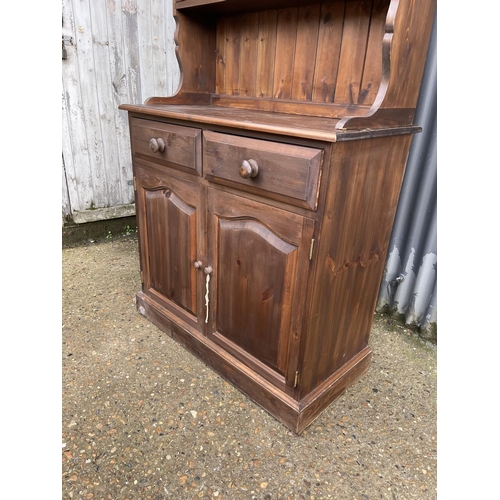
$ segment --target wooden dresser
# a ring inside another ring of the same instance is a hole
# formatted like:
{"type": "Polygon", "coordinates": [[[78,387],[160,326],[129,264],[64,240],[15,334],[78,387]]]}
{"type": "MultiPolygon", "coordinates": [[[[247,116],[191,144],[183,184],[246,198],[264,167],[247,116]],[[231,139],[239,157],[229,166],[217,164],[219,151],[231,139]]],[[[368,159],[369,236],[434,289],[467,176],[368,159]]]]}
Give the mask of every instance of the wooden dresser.
{"type": "Polygon", "coordinates": [[[434,0],[354,0],[312,1],[174,0],[176,52],[182,73],[178,92],[172,97],[151,97],[142,105],[120,105],[129,115],[140,251],[142,289],[137,295],[137,310],[296,433],[300,433],[327,406],[368,369],[371,357],[369,335],[412,135],[422,129],[413,120],[436,6],[434,0]]]}

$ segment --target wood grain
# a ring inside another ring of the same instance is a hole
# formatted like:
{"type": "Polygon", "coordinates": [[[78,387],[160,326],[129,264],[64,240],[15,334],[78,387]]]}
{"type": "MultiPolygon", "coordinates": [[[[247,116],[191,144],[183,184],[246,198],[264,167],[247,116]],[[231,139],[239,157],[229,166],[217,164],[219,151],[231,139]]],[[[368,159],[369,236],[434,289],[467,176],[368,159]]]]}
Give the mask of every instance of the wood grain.
{"type": "Polygon", "coordinates": [[[226,17],[217,18],[216,31],[216,84],[215,91],[220,94],[224,94],[226,91],[225,75],[226,77],[226,40],[227,36],[226,31],[226,17]]]}
{"type": "Polygon", "coordinates": [[[316,60],[315,61],[318,33],[319,24],[320,4],[303,7],[298,8],[298,18],[296,48],[293,72],[292,99],[310,101],[312,98],[313,82],[316,60]]]}
{"type": "Polygon", "coordinates": [[[141,267],[143,279],[143,291],[195,328],[203,332],[203,301],[203,281],[192,264],[199,259],[206,263],[206,250],[203,229],[205,223],[204,204],[199,186],[191,181],[166,174],[160,169],[142,166],[138,163],[134,163],[134,172],[136,180],[136,207],[141,267]]]}
{"type": "Polygon", "coordinates": [[[321,5],[316,58],[316,65],[314,75],[312,100],[316,102],[332,103],[334,98],[341,45],[345,6],[345,2],[328,2],[321,5]]]}
{"type": "Polygon", "coordinates": [[[273,96],[278,99],[287,99],[291,98],[292,90],[292,78],[294,63],[296,41],[298,12],[298,8],[286,8],[278,11],[277,27],[276,56],[274,72],[274,85],[273,96]]]}
{"type": "Polygon", "coordinates": [[[379,285],[385,262],[386,252],[412,136],[400,136],[348,142],[338,144],[330,167],[329,190],[317,253],[317,277],[312,295],[307,333],[302,345],[304,358],[302,386],[302,396],[314,389],[366,345],[379,285]]]}
{"type": "Polygon", "coordinates": [[[256,64],[258,53],[259,14],[257,12],[248,14],[244,18],[241,29],[241,45],[240,68],[240,88],[239,95],[255,97],[256,91],[256,64]]]}
{"type": "Polygon", "coordinates": [[[242,41],[241,41],[244,22],[244,16],[234,16],[226,19],[226,46],[225,51],[226,57],[225,92],[231,95],[240,95],[240,65],[242,41]]]}
{"type": "Polygon", "coordinates": [[[277,10],[267,10],[259,13],[258,52],[256,70],[256,97],[272,97],[273,93],[274,72],[275,60],[277,29],[277,10]]]}
{"type": "Polygon", "coordinates": [[[382,42],[385,32],[385,23],[388,7],[386,0],[373,0],[369,31],[365,59],[357,104],[371,105],[374,101],[376,96],[381,82],[382,57],[382,42]]]}
{"type": "Polygon", "coordinates": [[[201,148],[201,130],[197,128],[186,127],[134,118],[131,121],[131,143],[133,154],[171,167],[178,168],[202,175],[201,148]],[[164,151],[153,153],[150,147],[149,143],[152,138],[162,138],[166,146],[164,151]]]}
{"type": "MultiPolygon", "coordinates": [[[[302,319],[303,309],[300,292],[304,288],[307,278],[308,251],[313,229],[312,220],[263,206],[259,203],[215,190],[209,190],[209,211],[212,215],[208,231],[213,235],[209,252],[209,259],[214,268],[213,285],[217,295],[211,306],[209,333],[216,343],[221,336],[235,342],[248,354],[286,376],[286,383],[292,390],[296,366],[289,367],[289,346],[302,319]]],[[[267,373],[254,363],[253,367],[267,379],[267,373]]],[[[238,351],[233,349],[233,353],[245,362],[249,356],[241,356],[238,351]]]]}
{"type": "Polygon", "coordinates": [[[322,159],[322,149],[317,149],[222,134],[206,131],[204,135],[204,146],[203,150],[206,176],[214,182],[226,181],[225,184],[234,186],[245,191],[260,193],[272,198],[274,194],[287,196],[294,205],[298,201],[300,206],[312,209],[316,209],[316,197],[319,184],[319,177],[322,159]],[[253,178],[242,178],[239,169],[242,161],[253,159],[258,165],[258,175],[253,178]]]}
{"type": "Polygon", "coordinates": [[[360,90],[367,43],[368,33],[370,24],[371,4],[371,0],[361,0],[356,2],[346,2],[343,31],[342,36],[342,43],[334,98],[335,102],[352,105],[357,104],[360,90]]]}

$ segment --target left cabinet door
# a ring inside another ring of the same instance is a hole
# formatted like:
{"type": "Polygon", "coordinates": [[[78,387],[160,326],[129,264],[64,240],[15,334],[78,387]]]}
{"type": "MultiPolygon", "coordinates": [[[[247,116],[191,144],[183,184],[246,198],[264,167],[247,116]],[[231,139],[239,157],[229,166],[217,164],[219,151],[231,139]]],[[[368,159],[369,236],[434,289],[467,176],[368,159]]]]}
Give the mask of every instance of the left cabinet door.
{"type": "Polygon", "coordinates": [[[143,288],[143,292],[169,312],[175,318],[181,318],[202,333],[204,325],[202,320],[203,306],[201,299],[203,292],[203,274],[202,263],[206,262],[204,236],[201,228],[205,225],[201,186],[194,182],[166,173],[162,169],[148,168],[136,163],[134,167],[136,187],[136,214],[138,227],[143,288]]]}

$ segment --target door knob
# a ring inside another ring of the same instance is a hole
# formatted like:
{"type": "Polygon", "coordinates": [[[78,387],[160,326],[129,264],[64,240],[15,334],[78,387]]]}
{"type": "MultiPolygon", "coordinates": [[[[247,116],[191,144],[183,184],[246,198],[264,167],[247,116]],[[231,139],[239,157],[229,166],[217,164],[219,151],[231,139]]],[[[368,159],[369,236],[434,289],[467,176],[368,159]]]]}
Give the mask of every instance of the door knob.
{"type": "Polygon", "coordinates": [[[194,262],[194,267],[197,269],[201,269],[203,264],[202,263],[201,261],[198,261],[194,262]]]}
{"type": "Polygon", "coordinates": [[[254,159],[250,159],[248,160],[243,160],[240,167],[239,172],[240,176],[243,178],[253,178],[257,176],[259,172],[259,167],[257,161],[253,160],[254,159]]]}
{"type": "Polygon", "coordinates": [[[152,152],[155,153],[159,152],[162,153],[165,151],[165,143],[162,138],[153,138],[149,141],[149,145],[152,152]]]}

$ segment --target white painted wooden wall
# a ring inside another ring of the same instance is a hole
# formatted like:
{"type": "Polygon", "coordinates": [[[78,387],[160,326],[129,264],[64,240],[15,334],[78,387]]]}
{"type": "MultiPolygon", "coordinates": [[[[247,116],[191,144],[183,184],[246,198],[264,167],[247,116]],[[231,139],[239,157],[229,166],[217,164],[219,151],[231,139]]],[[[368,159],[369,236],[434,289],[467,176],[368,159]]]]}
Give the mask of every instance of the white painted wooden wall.
{"type": "Polygon", "coordinates": [[[175,23],[172,14],[172,0],[62,0],[62,35],[72,39],[72,43],[66,43],[67,59],[62,60],[62,209],[63,221],[88,222],[135,214],[129,133],[126,111],[117,110],[120,103],[143,103],[148,97],[174,95],[179,82],[179,69],[174,50],[175,23]]]}

